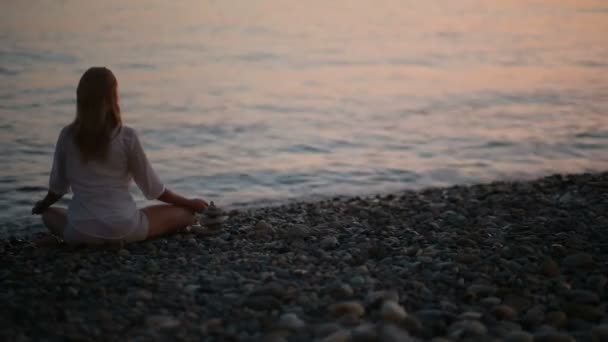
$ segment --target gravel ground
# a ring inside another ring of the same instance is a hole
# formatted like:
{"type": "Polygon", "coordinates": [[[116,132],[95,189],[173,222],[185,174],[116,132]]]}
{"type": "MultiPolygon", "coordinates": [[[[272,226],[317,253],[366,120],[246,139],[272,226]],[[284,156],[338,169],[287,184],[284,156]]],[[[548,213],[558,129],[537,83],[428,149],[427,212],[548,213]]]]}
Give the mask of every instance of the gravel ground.
{"type": "Polygon", "coordinates": [[[365,198],[345,198],[231,212],[222,234],[212,237],[186,233],[117,248],[35,247],[29,239],[0,241],[0,339],[5,341],[68,340],[321,341],[573,341],[608,341],[608,173],[548,177],[530,182],[500,182],[483,185],[450,187],[365,198]]]}

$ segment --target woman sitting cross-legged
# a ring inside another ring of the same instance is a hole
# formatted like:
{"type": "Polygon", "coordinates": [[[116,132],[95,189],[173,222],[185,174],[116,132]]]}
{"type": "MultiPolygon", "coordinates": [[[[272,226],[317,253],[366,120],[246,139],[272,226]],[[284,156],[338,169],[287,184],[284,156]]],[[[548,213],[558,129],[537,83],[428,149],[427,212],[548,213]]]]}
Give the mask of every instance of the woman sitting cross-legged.
{"type": "Polygon", "coordinates": [[[77,90],[77,109],[75,121],[61,130],[55,149],[49,184],[49,192],[43,200],[36,203],[32,210],[32,214],[42,214],[43,223],[52,233],[69,244],[95,244],[138,241],[178,231],[194,222],[194,213],[207,208],[207,203],[200,199],[187,199],[165,188],[151,166],[135,131],[122,123],[119,105],[116,78],[108,68],[94,67],[86,71],[81,78],[77,90]],[[138,209],[129,191],[132,178],[148,200],[157,199],[168,204],[154,205],[138,209]],[[73,197],[67,210],[51,206],[72,188],[73,197]]]}

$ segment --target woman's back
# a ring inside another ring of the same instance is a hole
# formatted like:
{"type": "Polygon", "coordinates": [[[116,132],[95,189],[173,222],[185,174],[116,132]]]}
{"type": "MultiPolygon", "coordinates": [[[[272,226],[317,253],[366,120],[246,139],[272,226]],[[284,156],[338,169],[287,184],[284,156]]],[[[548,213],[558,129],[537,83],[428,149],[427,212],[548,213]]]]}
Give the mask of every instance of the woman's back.
{"type": "Polygon", "coordinates": [[[91,236],[107,238],[118,238],[128,233],[138,224],[139,214],[129,189],[132,177],[148,199],[155,199],[164,191],[164,187],[150,165],[143,150],[136,133],[132,128],[125,126],[115,128],[108,146],[107,157],[103,160],[92,159],[84,162],[74,141],[72,125],[63,128],[58,140],[54,164],[51,176],[50,189],[58,193],[66,193],[70,186],[74,195],[68,209],[68,224],[78,231],[91,236]]]}

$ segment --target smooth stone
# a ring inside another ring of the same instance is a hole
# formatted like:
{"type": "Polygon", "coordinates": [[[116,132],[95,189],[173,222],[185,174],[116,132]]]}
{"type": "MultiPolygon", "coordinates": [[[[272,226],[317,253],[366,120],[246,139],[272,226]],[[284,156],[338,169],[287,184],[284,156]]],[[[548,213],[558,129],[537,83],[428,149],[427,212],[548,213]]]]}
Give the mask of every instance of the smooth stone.
{"type": "Polygon", "coordinates": [[[269,310],[275,309],[281,306],[281,302],[274,297],[270,296],[252,296],[245,299],[243,305],[252,309],[260,311],[269,310]]]}
{"type": "Polygon", "coordinates": [[[527,332],[523,331],[514,331],[505,336],[504,341],[507,342],[533,342],[535,337],[531,334],[527,332]]]}
{"type": "Polygon", "coordinates": [[[348,301],[334,304],[329,307],[329,311],[333,314],[337,316],[341,316],[350,314],[357,316],[363,316],[365,312],[365,309],[362,304],[356,301],[348,301]]]}
{"type": "Polygon", "coordinates": [[[391,324],[388,324],[381,327],[379,335],[379,341],[386,342],[405,342],[414,341],[414,339],[410,336],[408,332],[395,326],[391,324]]]}
{"type": "Polygon", "coordinates": [[[585,268],[586,269],[591,267],[594,265],[594,261],[592,255],[587,253],[575,253],[577,254],[572,254],[565,257],[562,261],[562,266],[569,269],[573,270],[581,268],[585,268]]]}
{"type": "Polygon", "coordinates": [[[397,323],[401,322],[407,315],[407,313],[403,307],[397,303],[393,301],[385,301],[382,305],[381,310],[381,314],[382,318],[386,321],[391,321],[397,323]]]}
{"type": "Polygon", "coordinates": [[[315,326],[313,330],[315,336],[318,337],[324,337],[329,335],[343,328],[339,324],[332,322],[328,322],[330,323],[325,323],[315,326]]]}
{"type": "Polygon", "coordinates": [[[321,342],[346,342],[350,341],[352,336],[350,331],[344,329],[340,329],[340,330],[334,332],[322,339],[321,342]]]}
{"type": "Polygon", "coordinates": [[[370,323],[363,323],[355,327],[352,331],[352,337],[354,341],[377,341],[377,333],[375,325],[370,323]]]}
{"type": "Polygon", "coordinates": [[[601,342],[608,341],[608,323],[605,323],[594,327],[591,332],[592,340],[594,342],[601,342]]]}
{"type": "Polygon", "coordinates": [[[408,316],[404,317],[400,324],[400,326],[406,329],[410,334],[415,335],[419,335],[423,329],[423,325],[417,317],[410,315],[406,315],[408,316]]]}
{"type": "Polygon", "coordinates": [[[282,315],[279,319],[278,324],[279,327],[288,329],[289,330],[298,330],[302,329],[306,327],[306,323],[302,320],[294,313],[287,313],[282,315]]]}
{"type": "Polygon", "coordinates": [[[600,300],[599,296],[595,293],[587,290],[570,290],[565,292],[565,296],[577,303],[582,304],[599,304],[600,300]]]}
{"type": "Polygon", "coordinates": [[[512,293],[507,293],[503,298],[503,303],[510,306],[518,312],[524,312],[528,310],[532,306],[533,302],[530,298],[520,295],[512,293]]]}
{"type": "Polygon", "coordinates": [[[320,245],[322,249],[327,250],[332,249],[338,246],[339,243],[337,238],[333,236],[327,236],[321,240],[320,245]]]}
{"type": "Polygon", "coordinates": [[[516,316],[517,315],[515,309],[507,305],[501,304],[492,308],[491,312],[497,319],[504,320],[513,320],[516,316]]]}
{"type": "Polygon", "coordinates": [[[545,305],[538,304],[529,309],[522,317],[522,322],[529,326],[536,326],[542,324],[545,320],[545,305]]]}
{"type": "Polygon", "coordinates": [[[544,332],[538,332],[534,334],[534,342],[573,342],[575,341],[570,335],[553,331],[548,331],[544,332]]]}
{"type": "Polygon", "coordinates": [[[379,291],[373,291],[368,293],[365,299],[365,303],[369,305],[373,305],[378,304],[384,301],[390,301],[399,302],[399,293],[395,290],[381,290],[379,291]]]}
{"type": "Polygon", "coordinates": [[[460,314],[458,318],[460,320],[480,320],[483,316],[482,312],[468,311],[460,314]]]}
{"type": "Polygon", "coordinates": [[[255,289],[251,294],[251,296],[271,296],[275,297],[280,298],[284,297],[286,293],[285,287],[280,284],[276,282],[271,282],[255,289]]]}
{"type": "Polygon", "coordinates": [[[272,332],[270,333],[265,335],[261,340],[265,342],[288,342],[284,332],[272,332]]]}
{"type": "Polygon", "coordinates": [[[560,270],[559,266],[554,260],[550,259],[547,259],[542,263],[541,268],[541,273],[547,277],[556,277],[560,275],[560,270]]]}
{"type": "Polygon", "coordinates": [[[566,313],[562,311],[552,311],[547,313],[545,319],[546,323],[554,327],[559,328],[563,327],[566,323],[568,318],[567,317],[566,313]]]}
{"type": "Polygon", "coordinates": [[[146,318],[146,322],[148,326],[156,328],[165,329],[171,329],[180,326],[181,322],[173,317],[160,315],[156,315],[154,316],[150,316],[146,318]]]}
{"type": "Polygon", "coordinates": [[[350,282],[355,286],[360,286],[365,284],[366,282],[365,278],[359,275],[356,275],[350,279],[350,282]]]}
{"type": "Polygon", "coordinates": [[[219,318],[214,318],[208,320],[203,323],[203,330],[205,333],[209,333],[220,332],[223,328],[223,320],[219,318]]]}
{"type": "Polygon", "coordinates": [[[272,226],[267,222],[263,220],[261,220],[257,222],[255,226],[255,230],[259,232],[265,232],[270,231],[272,230],[272,226]]]}
{"type": "Polygon", "coordinates": [[[584,320],[593,322],[597,321],[604,316],[604,312],[599,309],[598,307],[590,305],[573,303],[568,305],[565,310],[570,318],[578,318],[584,320]]]}
{"type": "Polygon", "coordinates": [[[354,292],[353,288],[348,284],[344,283],[339,283],[341,284],[335,284],[330,286],[329,291],[333,296],[342,299],[349,298],[353,296],[354,292]]]}
{"type": "Polygon", "coordinates": [[[502,303],[502,301],[500,298],[496,297],[487,297],[480,300],[480,303],[485,306],[490,306],[490,307],[498,305],[502,303]]]}
{"type": "Polygon", "coordinates": [[[455,261],[459,263],[466,264],[471,264],[476,262],[480,260],[479,256],[477,255],[465,253],[458,253],[455,258],[455,261]]]}
{"type": "Polygon", "coordinates": [[[608,283],[608,279],[606,276],[600,275],[596,275],[589,277],[587,280],[587,286],[591,288],[593,290],[599,295],[603,295],[606,291],[606,286],[608,283]]]}
{"type": "Polygon", "coordinates": [[[290,226],[289,226],[285,233],[290,237],[297,237],[301,238],[310,235],[311,231],[311,230],[308,226],[301,224],[295,224],[290,226]]]}
{"type": "Polygon", "coordinates": [[[470,286],[469,286],[466,291],[467,294],[475,296],[475,297],[492,295],[496,293],[496,287],[488,285],[480,284],[474,284],[470,286]]]}
{"type": "Polygon", "coordinates": [[[459,338],[463,336],[468,336],[477,337],[482,336],[487,334],[487,330],[486,326],[482,323],[478,321],[472,320],[464,320],[462,321],[458,321],[452,324],[448,329],[448,334],[450,337],[459,338]]]}

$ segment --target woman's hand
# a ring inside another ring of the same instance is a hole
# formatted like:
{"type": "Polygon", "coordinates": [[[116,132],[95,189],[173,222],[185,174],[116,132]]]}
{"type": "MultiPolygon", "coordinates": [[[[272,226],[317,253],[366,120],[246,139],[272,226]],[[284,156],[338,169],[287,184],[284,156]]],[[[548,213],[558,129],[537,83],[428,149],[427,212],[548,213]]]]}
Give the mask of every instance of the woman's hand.
{"type": "Polygon", "coordinates": [[[49,191],[48,192],[44,199],[40,201],[36,202],[36,203],[32,210],[32,214],[37,214],[35,215],[41,214],[45,211],[60,199],[64,196],[63,195],[52,193],[54,192],[49,191]]]}
{"type": "Polygon", "coordinates": [[[38,215],[42,214],[48,209],[48,205],[46,204],[44,200],[43,200],[36,202],[36,203],[32,209],[31,213],[34,215],[38,215]]]}
{"type": "Polygon", "coordinates": [[[192,210],[196,212],[201,212],[208,207],[208,203],[205,201],[201,199],[190,199],[189,202],[189,206],[191,209],[192,210]]]}

